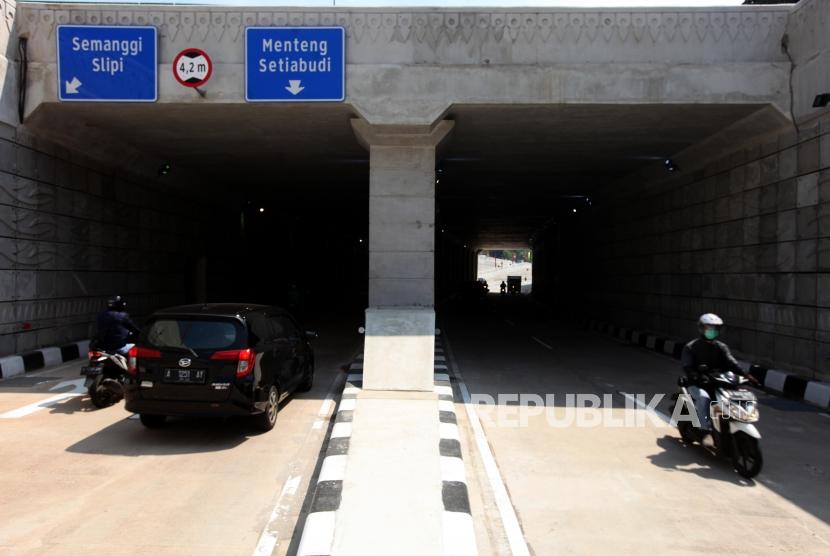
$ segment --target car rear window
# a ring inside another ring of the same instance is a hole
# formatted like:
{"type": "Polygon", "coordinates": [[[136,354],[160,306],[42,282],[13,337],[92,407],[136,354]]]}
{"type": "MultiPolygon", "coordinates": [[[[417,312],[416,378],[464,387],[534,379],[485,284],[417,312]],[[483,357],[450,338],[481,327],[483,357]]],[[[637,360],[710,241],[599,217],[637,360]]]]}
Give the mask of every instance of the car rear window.
{"type": "Polygon", "coordinates": [[[243,348],[245,343],[245,334],[244,327],[237,321],[230,319],[161,318],[154,321],[149,325],[146,334],[147,343],[155,347],[189,348],[198,351],[210,351],[243,348]]]}

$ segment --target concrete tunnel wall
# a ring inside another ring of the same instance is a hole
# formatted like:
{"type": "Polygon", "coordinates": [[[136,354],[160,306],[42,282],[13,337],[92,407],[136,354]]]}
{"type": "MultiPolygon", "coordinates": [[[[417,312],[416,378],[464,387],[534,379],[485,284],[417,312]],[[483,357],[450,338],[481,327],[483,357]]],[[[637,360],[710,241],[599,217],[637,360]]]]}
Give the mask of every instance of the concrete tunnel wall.
{"type": "Polygon", "coordinates": [[[6,22],[0,25],[0,75],[4,84],[0,101],[0,356],[89,337],[93,333],[95,316],[104,306],[105,298],[117,292],[128,297],[132,314],[140,315],[157,307],[185,301],[195,255],[203,252],[201,235],[206,223],[194,218],[195,211],[185,209],[200,202],[191,198],[184,204],[181,197],[170,193],[170,178],[162,179],[155,175],[159,161],[115,144],[94,153],[68,149],[32,135],[18,120],[16,41],[11,41],[15,3],[8,0],[2,3],[6,22]]]}
{"type": "Polygon", "coordinates": [[[88,337],[94,332],[94,316],[103,309],[105,298],[118,292],[128,298],[130,312],[138,316],[161,306],[184,302],[195,260],[193,254],[202,254],[205,222],[194,219],[193,200],[186,202],[163,191],[163,185],[134,175],[115,165],[107,166],[88,159],[81,153],[68,151],[30,138],[5,124],[0,124],[0,297],[0,356],[88,337]]]}
{"type": "Polygon", "coordinates": [[[745,141],[677,156],[681,171],[673,175],[658,167],[610,186],[593,220],[596,259],[582,271],[592,284],[588,293],[594,316],[623,325],[683,338],[693,337],[697,315],[711,311],[721,314],[729,325],[727,341],[747,357],[775,367],[791,369],[813,378],[830,379],[830,117],[827,110],[811,108],[814,95],[830,91],[830,34],[830,2],[804,2],[791,19],[789,31],[794,58],[794,112],[799,123],[798,133],[790,124],[773,135],[745,137],[745,141]]]}

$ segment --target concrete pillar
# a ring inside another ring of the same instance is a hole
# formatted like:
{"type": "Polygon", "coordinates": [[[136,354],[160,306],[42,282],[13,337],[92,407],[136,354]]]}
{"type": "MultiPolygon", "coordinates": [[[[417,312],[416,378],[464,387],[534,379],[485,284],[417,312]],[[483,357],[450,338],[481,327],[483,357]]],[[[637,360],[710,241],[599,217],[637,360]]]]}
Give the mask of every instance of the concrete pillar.
{"type": "Polygon", "coordinates": [[[429,391],[433,390],[435,313],[434,308],[435,204],[435,149],[453,127],[453,121],[442,121],[433,126],[402,126],[372,125],[363,120],[356,119],[351,121],[357,138],[370,154],[369,297],[369,307],[366,312],[363,384],[365,390],[402,390],[429,391]]]}

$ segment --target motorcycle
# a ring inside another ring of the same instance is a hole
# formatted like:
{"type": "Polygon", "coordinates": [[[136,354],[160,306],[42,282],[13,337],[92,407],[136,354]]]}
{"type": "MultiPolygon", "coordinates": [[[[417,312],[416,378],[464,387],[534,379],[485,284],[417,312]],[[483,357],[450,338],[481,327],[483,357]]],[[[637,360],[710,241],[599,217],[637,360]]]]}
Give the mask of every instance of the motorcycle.
{"type": "MultiPolygon", "coordinates": [[[[715,452],[730,459],[735,470],[744,478],[752,478],[759,474],[763,465],[763,458],[760,446],[761,435],[754,424],[759,420],[758,399],[753,392],[743,387],[749,380],[730,371],[709,373],[708,368],[704,365],[698,368],[699,373],[710,381],[710,393],[715,392],[709,409],[713,431],[705,431],[695,426],[691,420],[678,420],[677,427],[682,439],[689,444],[697,442],[702,444],[706,436],[711,434],[715,452]]],[[[687,377],[683,376],[678,380],[679,392],[672,397],[676,400],[682,396],[694,407],[693,399],[687,388],[692,385],[687,377]]]]}
{"type": "Polygon", "coordinates": [[[89,358],[89,364],[81,369],[81,375],[86,377],[84,385],[94,406],[98,408],[104,408],[115,404],[124,397],[124,385],[127,379],[128,362],[126,357],[120,354],[97,349],[92,345],[88,354],[89,358]]]}

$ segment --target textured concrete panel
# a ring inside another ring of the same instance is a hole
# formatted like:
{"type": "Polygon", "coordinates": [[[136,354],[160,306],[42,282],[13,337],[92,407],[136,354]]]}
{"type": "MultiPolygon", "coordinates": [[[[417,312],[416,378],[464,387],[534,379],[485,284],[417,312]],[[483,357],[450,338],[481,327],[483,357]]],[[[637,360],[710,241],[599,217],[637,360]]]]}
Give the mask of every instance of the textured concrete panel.
{"type": "Polygon", "coordinates": [[[813,173],[805,176],[800,176],[797,181],[797,207],[804,207],[818,204],[819,198],[818,181],[819,177],[818,173],[813,173]]]}

